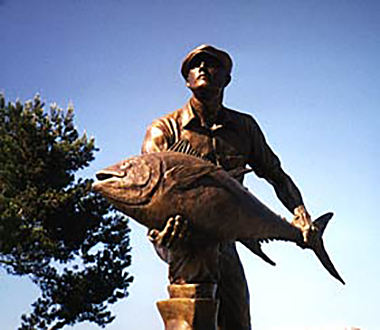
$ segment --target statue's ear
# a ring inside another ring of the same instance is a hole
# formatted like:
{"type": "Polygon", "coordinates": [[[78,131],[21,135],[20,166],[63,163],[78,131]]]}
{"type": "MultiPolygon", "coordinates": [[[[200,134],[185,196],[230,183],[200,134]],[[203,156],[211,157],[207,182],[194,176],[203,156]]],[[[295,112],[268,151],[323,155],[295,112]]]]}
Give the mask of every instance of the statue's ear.
{"type": "Polygon", "coordinates": [[[227,87],[229,83],[230,83],[232,78],[230,74],[229,73],[226,77],[226,81],[225,82],[224,87],[227,87]]]}

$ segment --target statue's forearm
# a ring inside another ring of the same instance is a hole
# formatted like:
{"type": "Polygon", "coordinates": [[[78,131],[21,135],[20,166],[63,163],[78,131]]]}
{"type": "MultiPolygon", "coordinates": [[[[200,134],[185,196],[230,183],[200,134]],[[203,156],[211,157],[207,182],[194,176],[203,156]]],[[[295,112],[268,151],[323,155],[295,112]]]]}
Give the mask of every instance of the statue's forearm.
{"type": "Polygon", "coordinates": [[[276,181],[271,183],[273,184],[276,194],[283,204],[291,213],[295,214],[295,209],[299,207],[304,205],[303,200],[301,194],[299,190],[292,180],[287,174],[283,172],[278,177],[276,181]]]}
{"type": "Polygon", "coordinates": [[[304,242],[307,243],[309,240],[309,236],[313,226],[310,216],[304,205],[301,194],[299,190],[294,183],[290,177],[282,171],[281,176],[278,176],[276,182],[271,182],[274,186],[277,195],[282,202],[288,209],[288,210],[294,214],[294,217],[292,221],[292,224],[300,229],[304,238],[304,242]]]}

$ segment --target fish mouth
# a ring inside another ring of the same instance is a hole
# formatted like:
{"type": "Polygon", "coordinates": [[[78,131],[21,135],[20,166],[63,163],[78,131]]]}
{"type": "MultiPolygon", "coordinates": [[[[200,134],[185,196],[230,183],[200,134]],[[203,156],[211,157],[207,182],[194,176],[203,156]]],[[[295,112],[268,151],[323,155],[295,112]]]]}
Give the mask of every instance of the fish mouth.
{"type": "Polygon", "coordinates": [[[105,181],[114,177],[114,175],[109,173],[105,173],[101,172],[103,173],[96,173],[96,177],[98,181],[105,181]]]}
{"type": "Polygon", "coordinates": [[[92,189],[95,191],[101,191],[104,184],[109,183],[113,181],[118,180],[124,177],[126,172],[122,171],[117,171],[103,170],[96,173],[95,176],[97,180],[92,184],[92,189]]]}
{"type": "Polygon", "coordinates": [[[98,172],[95,175],[98,181],[106,181],[115,178],[121,178],[125,176],[125,172],[123,171],[103,171],[105,170],[98,172]]]}
{"type": "Polygon", "coordinates": [[[128,210],[126,207],[141,205],[149,202],[154,194],[162,177],[162,162],[160,158],[155,156],[139,156],[124,160],[114,165],[110,166],[95,173],[96,180],[92,185],[92,190],[102,195],[118,208],[126,210],[124,213],[128,214],[128,210]]]}

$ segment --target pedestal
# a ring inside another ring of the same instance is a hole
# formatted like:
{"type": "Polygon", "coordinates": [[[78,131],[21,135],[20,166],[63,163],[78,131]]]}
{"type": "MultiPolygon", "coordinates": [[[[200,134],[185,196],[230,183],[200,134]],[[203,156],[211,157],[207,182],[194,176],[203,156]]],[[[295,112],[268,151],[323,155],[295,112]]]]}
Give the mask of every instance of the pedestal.
{"type": "Polygon", "coordinates": [[[157,302],[157,306],[165,324],[165,330],[217,330],[217,322],[218,302],[215,298],[216,284],[182,284],[180,285],[175,284],[167,286],[168,288],[170,299],[157,302]]]}

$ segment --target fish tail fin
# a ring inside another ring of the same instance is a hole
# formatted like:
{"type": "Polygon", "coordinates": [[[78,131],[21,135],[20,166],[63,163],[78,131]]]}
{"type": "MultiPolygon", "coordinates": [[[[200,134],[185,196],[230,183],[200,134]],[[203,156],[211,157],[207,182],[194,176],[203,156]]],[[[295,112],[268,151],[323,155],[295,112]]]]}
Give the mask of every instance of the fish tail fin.
{"type": "Polygon", "coordinates": [[[324,246],[322,237],[326,227],[334,214],[330,212],[323,215],[317,219],[313,223],[314,229],[311,230],[310,235],[310,240],[306,244],[305,248],[311,248],[319,260],[328,272],[335,278],[343,284],[346,284],[342,278],[339,274],[332,262],[324,246]]]}

